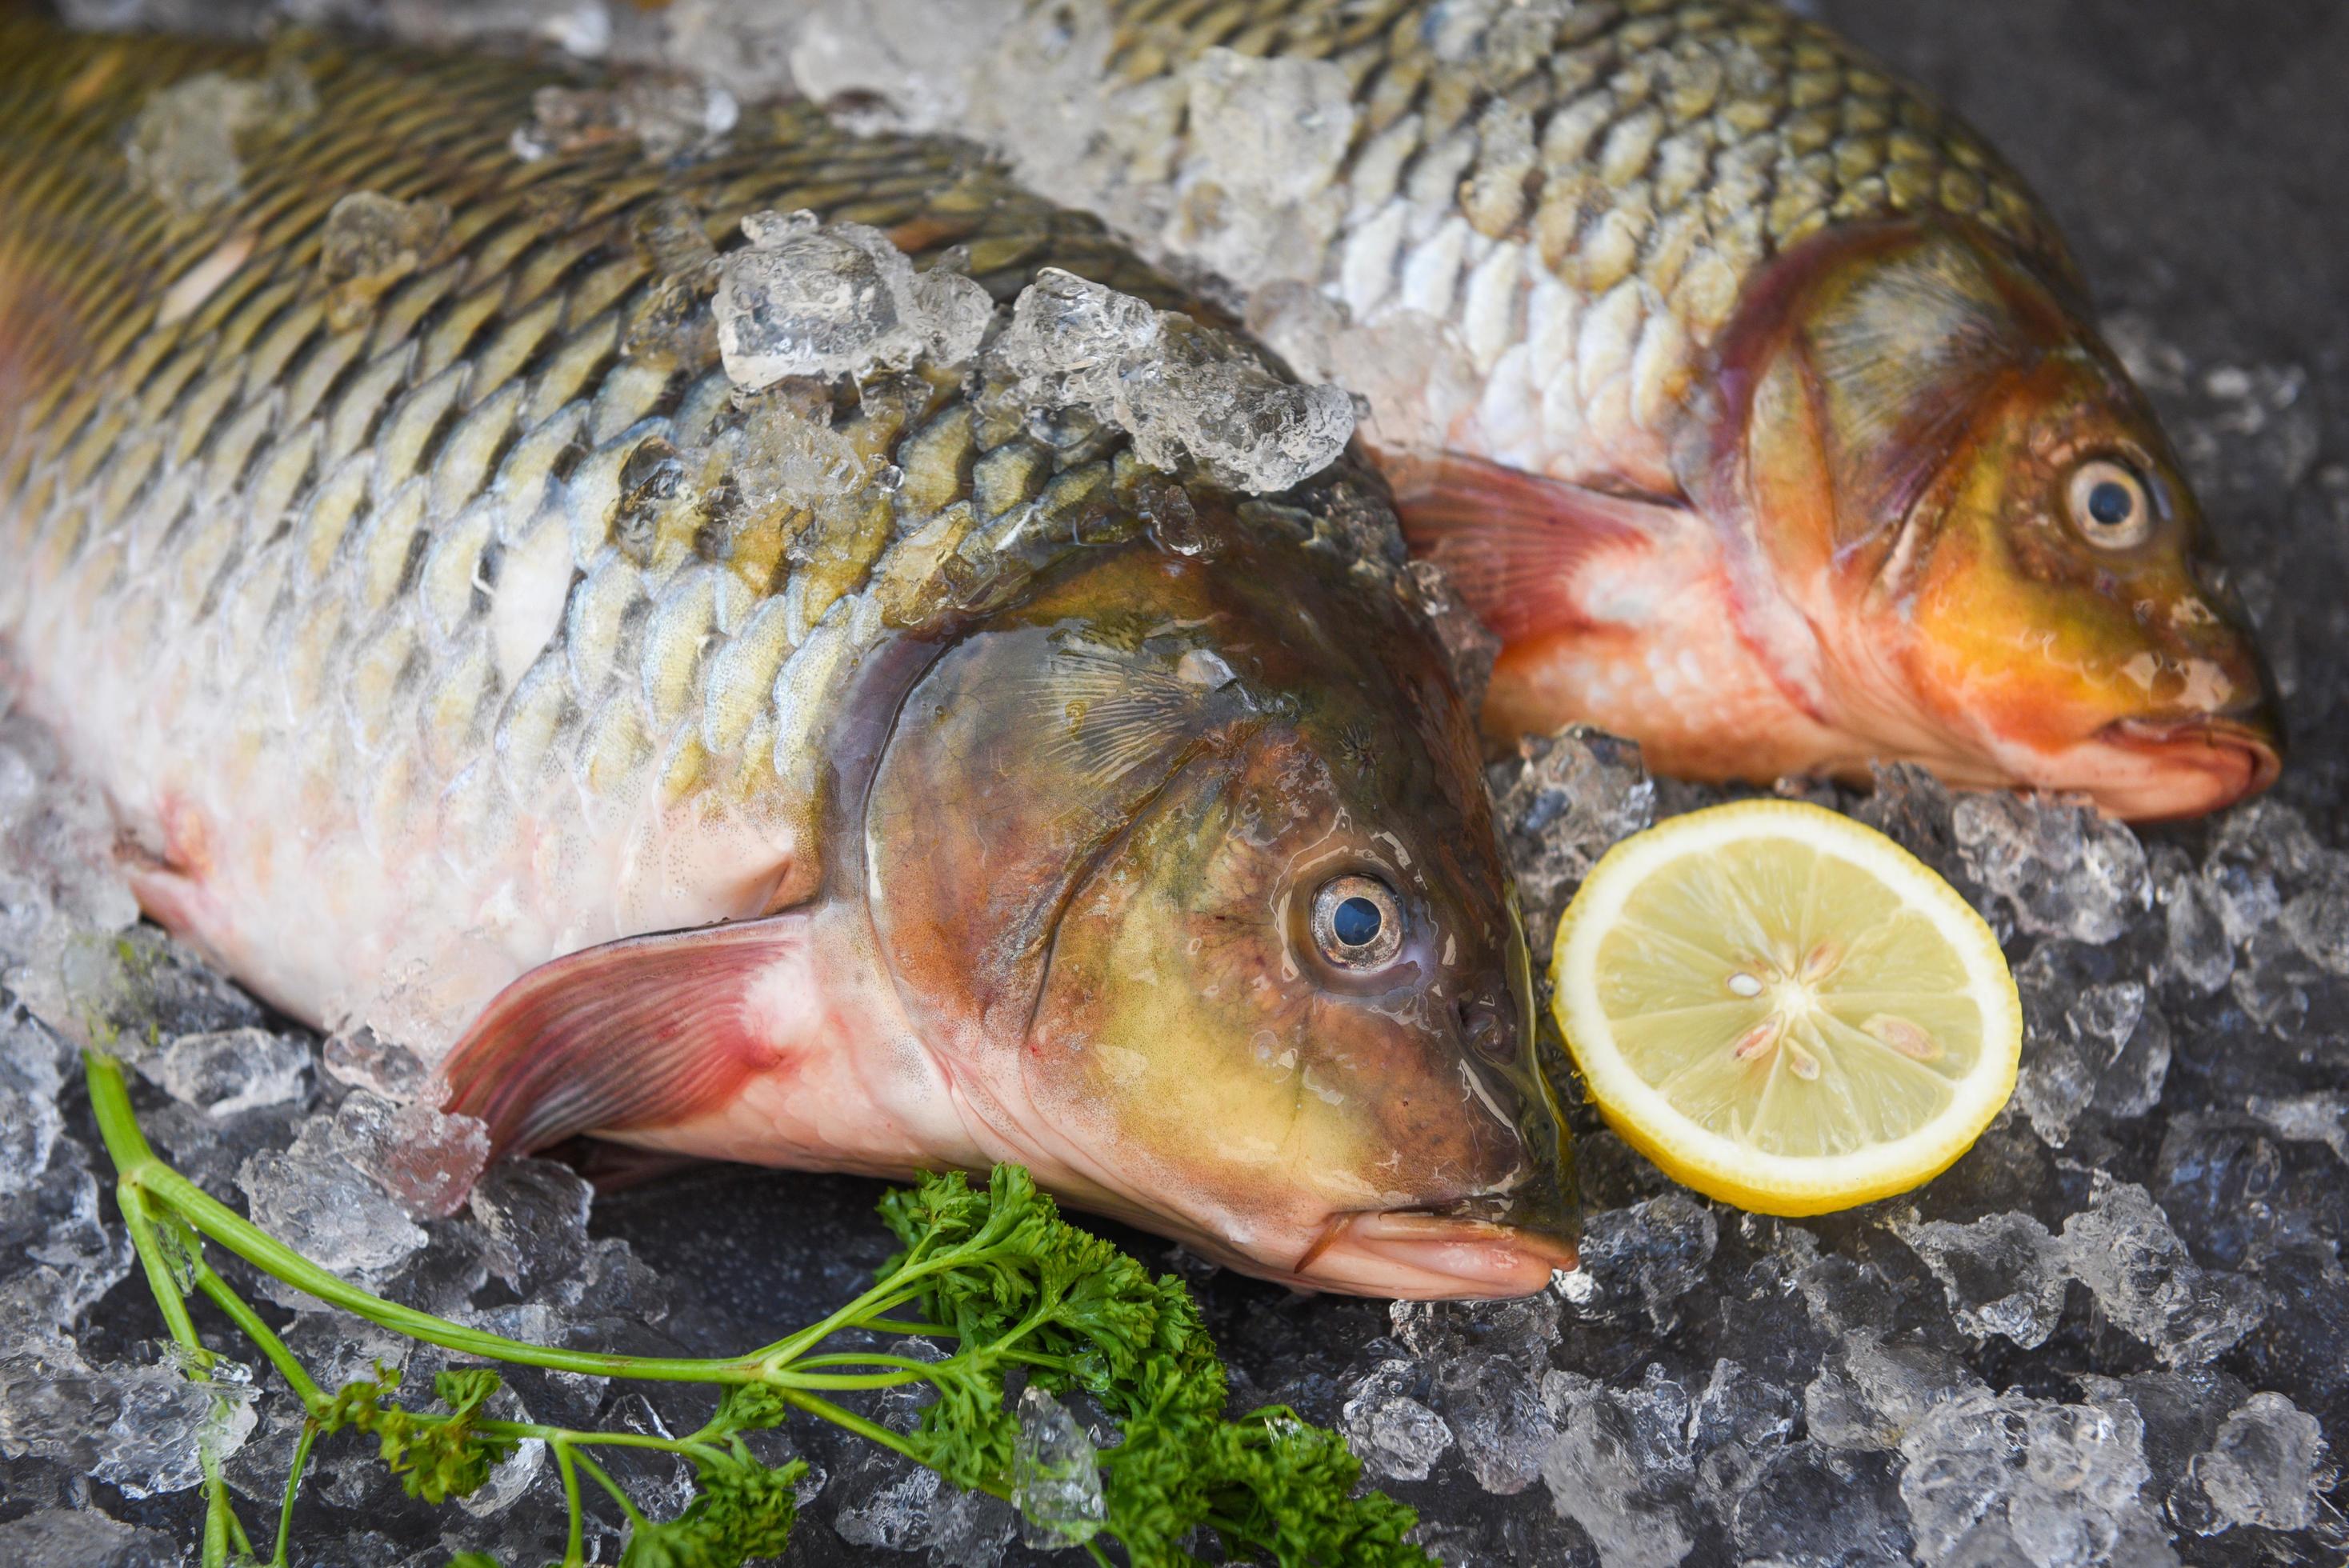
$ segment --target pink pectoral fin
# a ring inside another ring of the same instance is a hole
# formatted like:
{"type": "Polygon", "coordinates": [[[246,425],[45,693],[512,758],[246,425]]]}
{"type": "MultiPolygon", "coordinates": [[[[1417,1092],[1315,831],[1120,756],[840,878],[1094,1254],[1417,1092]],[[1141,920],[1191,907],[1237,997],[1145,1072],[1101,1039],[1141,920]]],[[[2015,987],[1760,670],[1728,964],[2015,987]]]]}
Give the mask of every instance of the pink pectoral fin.
{"type": "Polygon", "coordinates": [[[786,1047],[757,1027],[752,991],[763,975],[804,959],[805,916],[793,913],[756,920],[619,940],[551,961],[529,972],[501,992],[452,1050],[443,1072],[449,1087],[446,1108],[484,1119],[498,1151],[533,1151],[575,1134],[662,1127],[685,1119],[721,1103],[751,1077],[781,1065],[786,1047]]]}
{"type": "Polygon", "coordinates": [[[1477,615],[1507,644],[1591,624],[1577,589],[1579,576],[1602,554],[1642,550],[1686,517],[1679,503],[1612,495],[1461,455],[1448,454],[1398,486],[1398,511],[1413,553],[1439,563],[1477,615]]]}

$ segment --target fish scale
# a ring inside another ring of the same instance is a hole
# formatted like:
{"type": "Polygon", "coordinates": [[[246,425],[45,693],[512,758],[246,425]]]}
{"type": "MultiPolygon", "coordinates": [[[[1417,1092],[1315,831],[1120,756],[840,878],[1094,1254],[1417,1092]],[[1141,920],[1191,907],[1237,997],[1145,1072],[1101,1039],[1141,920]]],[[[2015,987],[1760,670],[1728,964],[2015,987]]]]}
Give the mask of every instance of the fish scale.
{"type": "MultiPolygon", "coordinates": [[[[1108,123],[1151,116],[1151,135],[1095,137],[1072,160],[1033,153],[1020,162],[1030,184],[1078,197],[1163,258],[1222,273],[1247,291],[1291,276],[1325,287],[1361,322],[1407,309],[1452,325],[1482,387],[1464,408],[1399,368],[1385,397],[1423,396],[1453,446],[1565,479],[1611,478],[1669,492],[1673,427],[1749,280],[1777,256],[1828,226],[1938,211],[1978,222],[2068,286],[2077,280],[2060,238],[2019,175],[1967,129],[1834,34],[1764,0],[1629,0],[1512,5],[1378,0],[1357,6],[1299,6],[1291,0],[1106,0],[1103,74],[1108,123]],[[1215,47],[1261,58],[1329,61],[1345,74],[1357,119],[1324,187],[1334,201],[1260,261],[1216,248],[1214,150],[1202,147],[1185,94],[1185,72],[1215,47]]],[[[985,118],[1010,120],[1029,88],[1018,51],[972,82],[985,118]]]]}
{"type": "Polygon", "coordinates": [[[361,55],[302,38],[273,57],[175,42],[76,37],[0,19],[0,361],[18,389],[0,471],[0,517],[22,562],[0,611],[36,707],[64,725],[150,854],[212,864],[218,909],[192,924],[282,1003],[322,1017],[358,1006],[349,976],[450,965],[450,954],[407,942],[406,928],[486,932],[477,964],[497,973],[630,932],[761,910],[782,890],[746,883],[710,908],[673,824],[761,862],[821,810],[821,737],[846,669],[885,635],[939,624],[1050,562],[1035,542],[1148,479],[1117,439],[1047,445],[975,406],[990,389],[940,372],[874,379],[830,405],[781,410],[900,482],[830,509],[725,501],[726,476],[756,464],[767,405],[739,406],[710,346],[632,345],[671,284],[633,229],[660,202],[682,202],[721,246],[750,211],[802,208],[897,232],[918,259],[960,244],[972,273],[1001,297],[1051,263],[1174,306],[1185,297],[1081,220],[1018,193],[968,150],[941,143],[852,138],[789,106],[689,166],[653,167],[630,140],[520,164],[506,144],[554,74],[433,57],[361,55]],[[321,105],[310,120],[251,143],[243,190],[224,209],[177,215],[132,187],[119,148],[150,93],[203,70],[246,76],[298,69],[321,105]],[[316,267],[329,210],[356,189],[447,201],[458,214],[442,253],[339,329],[316,267]],[[642,493],[648,453],[692,470],[667,500],[642,493]],[[189,843],[191,820],[253,841],[189,843]]]}

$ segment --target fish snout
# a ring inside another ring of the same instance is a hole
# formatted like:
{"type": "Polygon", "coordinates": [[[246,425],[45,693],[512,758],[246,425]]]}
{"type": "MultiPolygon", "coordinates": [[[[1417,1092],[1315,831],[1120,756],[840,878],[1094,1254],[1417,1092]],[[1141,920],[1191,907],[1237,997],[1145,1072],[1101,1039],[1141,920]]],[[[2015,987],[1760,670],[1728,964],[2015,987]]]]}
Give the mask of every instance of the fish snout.
{"type": "Polygon", "coordinates": [[[2178,717],[2125,718],[2107,726],[2099,738],[2137,763],[2124,786],[2130,800],[2119,806],[2120,814],[2140,821],[2196,816],[2222,809],[2265,790],[2280,774],[2285,746],[2282,724],[2271,701],[2263,696],[2235,709],[2178,717]]]}
{"type": "Polygon", "coordinates": [[[1360,1211],[1336,1216],[1296,1270],[1301,1282],[1312,1287],[1377,1296],[1418,1299],[1495,1299],[1531,1295],[1547,1286],[1555,1273],[1578,1266],[1573,1204],[1562,1188],[1556,1185],[1466,1200],[1437,1210],[1360,1211]]]}
{"type": "Polygon", "coordinates": [[[2247,799],[2270,786],[2283,769],[2283,726],[2265,700],[2242,714],[2196,714],[2180,718],[2122,718],[2105,728],[2104,740],[2143,761],[2138,791],[2150,801],[2146,810],[2123,810],[2133,820],[2161,820],[2165,817],[2195,817],[2247,799]]]}

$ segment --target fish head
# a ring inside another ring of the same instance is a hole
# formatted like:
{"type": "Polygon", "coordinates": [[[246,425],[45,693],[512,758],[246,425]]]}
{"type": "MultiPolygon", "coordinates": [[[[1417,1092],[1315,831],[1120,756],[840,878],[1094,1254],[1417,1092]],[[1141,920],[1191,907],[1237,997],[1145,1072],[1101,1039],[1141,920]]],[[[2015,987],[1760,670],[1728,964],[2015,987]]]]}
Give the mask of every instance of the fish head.
{"type": "Polygon", "coordinates": [[[1572,1191],[1556,1108],[1534,1059],[1529,966],[1489,816],[1473,727],[1427,632],[1382,590],[1361,589],[1280,552],[1234,542],[1211,561],[1143,547],[1114,552],[959,639],[924,676],[900,712],[866,811],[874,923],[901,994],[1003,1151],[1072,1202],[1172,1234],[1219,1262],[1300,1286],[1385,1295],[1499,1296],[1537,1290],[1574,1258],[1572,1191]]]}
{"type": "Polygon", "coordinates": [[[2114,815],[2144,820],[2216,810],[2268,786],[2279,768],[2282,740],[2271,686],[2253,634],[2190,488],[2146,399],[2062,290],[1968,229],[1935,224],[1898,226],[1791,259],[1793,281],[1781,283],[1785,325],[1756,366],[1739,465],[1762,557],[1817,634],[1816,687],[1836,723],[1929,762],[1954,782],[2084,792],[2114,815]]]}

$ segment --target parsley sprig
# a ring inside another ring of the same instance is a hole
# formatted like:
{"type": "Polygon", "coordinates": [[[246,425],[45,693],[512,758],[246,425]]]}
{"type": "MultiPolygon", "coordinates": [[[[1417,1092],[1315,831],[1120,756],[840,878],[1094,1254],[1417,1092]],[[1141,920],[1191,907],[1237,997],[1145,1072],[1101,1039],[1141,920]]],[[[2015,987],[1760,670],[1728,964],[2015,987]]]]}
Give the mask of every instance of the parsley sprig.
{"type": "MultiPolygon", "coordinates": [[[[1427,1564],[1432,1559],[1405,1540],[1415,1515],[1381,1493],[1358,1491],[1361,1468],[1336,1436],[1277,1406],[1227,1418],[1225,1370],[1185,1289],[1066,1221],[1019,1166],[998,1166],[982,1190],[955,1172],[888,1193],[880,1215],[902,1245],[865,1291],[816,1324],[739,1358],[695,1359],[605,1355],[510,1339],[386,1301],[328,1273],[227,1208],[156,1155],[139,1129],[119,1061],[92,1050],[85,1064],[98,1127],[117,1168],[119,1207],[187,1376],[203,1381],[218,1358],[196,1333],[190,1299],[208,1299],[276,1369],[305,1410],[269,1564],[285,1568],[296,1491],[316,1442],[340,1433],[372,1438],[380,1459],[411,1495],[435,1504],[475,1491],[526,1440],[545,1443],[564,1488],[569,1520],[561,1568],[583,1568],[585,1488],[607,1493],[629,1524],[619,1568],[730,1568],[781,1553],[794,1522],[804,1461],[769,1466],[743,1439],[804,1411],[917,1460],[961,1487],[1012,1497],[1020,1432],[1015,1390],[1088,1396],[1120,1432],[1098,1455],[1103,1522],[1078,1543],[1096,1563],[1170,1568],[1197,1562],[1184,1544],[1211,1532],[1225,1560],[1306,1566],[1427,1564]],[[492,1415],[502,1381],[486,1365],[439,1373],[430,1401],[405,1402],[395,1369],[326,1391],[264,1319],[204,1260],[209,1243],[312,1297],[409,1337],[479,1359],[596,1376],[718,1385],[722,1396],[709,1421],[683,1437],[564,1428],[492,1415]],[[665,1449],[687,1460],[697,1478],[690,1501],[675,1519],[647,1519],[595,1456],[597,1449],[665,1449]],[[931,1396],[911,1432],[894,1431],[835,1402],[839,1395],[916,1385],[931,1396]],[[927,1338],[945,1353],[933,1361],[868,1347],[874,1336],[927,1338]]],[[[233,1509],[215,1459],[205,1457],[204,1568],[261,1561],[233,1509]]],[[[450,1568],[501,1568],[482,1554],[465,1553],[450,1568]]]]}

